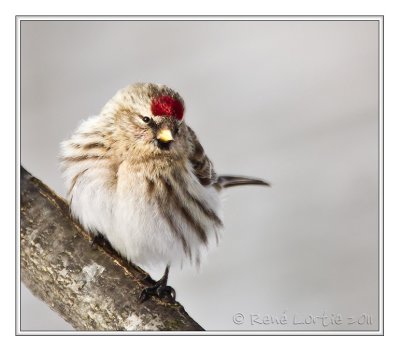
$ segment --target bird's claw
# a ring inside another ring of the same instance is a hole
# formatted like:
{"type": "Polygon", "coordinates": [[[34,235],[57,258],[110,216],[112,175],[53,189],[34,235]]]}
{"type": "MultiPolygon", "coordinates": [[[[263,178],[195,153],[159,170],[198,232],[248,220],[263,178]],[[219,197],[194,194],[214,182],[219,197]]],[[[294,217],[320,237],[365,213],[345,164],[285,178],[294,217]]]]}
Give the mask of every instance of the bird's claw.
{"type": "Polygon", "coordinates": [[[167,297],[175,301],[176,295],[175,289],[170,286],[165,285],[156,283],[154,286],[148,287],[143,289],[139,297],[139,302],[141,303],[148,299],[151,296],[156,296],[162,299],[166,297],[167,297]]]}
{"type": "Polygon", "coordinates": [[[170,286],[159,286],[156,291],[159,298],[162,298],[166,296],[170,297],[174,301],[175,301],[176,295],[175,289],[170,286]]]}
{"type": "Polygon", "coordinates": [[[101,238],[98,237],[100,236],[93,236],[90,241],[90,244],[92,248],[96,248],[98,244],[99,245],[101,242],[101,238]]]}

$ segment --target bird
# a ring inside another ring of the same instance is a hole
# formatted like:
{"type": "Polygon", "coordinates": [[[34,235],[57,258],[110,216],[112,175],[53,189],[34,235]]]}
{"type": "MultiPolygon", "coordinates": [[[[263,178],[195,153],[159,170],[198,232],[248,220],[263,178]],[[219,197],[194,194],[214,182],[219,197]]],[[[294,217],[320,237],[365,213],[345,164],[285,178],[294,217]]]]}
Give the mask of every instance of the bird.
{"type": "Polygon", "coordinates": [[[217,244],[223,226],[221,206],[221,194],[226,188],[243,185],[254,185],[269,186],[268,182],[258,178],[217,174],[212,163],[195,133],[186,122],[184,101],[179,93],[165,85],[153,83],[135,83],[119,90],[104,106],[98,115],[92,116],[82,122],[70,138],[61,143],[60,154],[60,165],[67,192],[67,199],[72,216],[95,238],[104,237],[119,254],[131,263],[148,267],[161,266],[165,269],[163,276],[151,286],[142,290],[139,296],[141,303],[152,296],[176,298],[176,291],[167,284],[170,266],[199,265],[209,246],[217,244]]]}

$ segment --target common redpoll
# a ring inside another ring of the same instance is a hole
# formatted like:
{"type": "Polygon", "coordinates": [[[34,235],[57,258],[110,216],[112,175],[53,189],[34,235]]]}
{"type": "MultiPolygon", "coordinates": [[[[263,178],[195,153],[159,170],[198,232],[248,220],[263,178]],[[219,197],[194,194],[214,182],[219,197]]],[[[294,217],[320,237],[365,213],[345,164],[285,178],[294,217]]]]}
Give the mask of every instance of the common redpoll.
{"type": "Polygon", "coordinates": [[[151,295],[162,296],[169,293],[175,299],[175,292],[167,283],[169,268],[171,264],[195,263],[199,264],[203,251],[211,241],[216,242],[222,225],[220,209],[220,193],[223,188],[246,184],[269,185],[265,181],[253,178],[232,176],[217,176],[212,163],[205,153],[194,132],[184,121],[184,101],[178,93],[163,85],[147,83],[138,83],[120,90],[104,107],[98,116],[92,117],[82,123],[70,139],[61,144],[61,164],[68,191],[67,196],[72,215],[94,236],[103,235],[115,250],[132,263],[149,266],[162,263],[166,266],[165,275],[152,287],[146,288],[141,295],[142,300],[151,295]]]}

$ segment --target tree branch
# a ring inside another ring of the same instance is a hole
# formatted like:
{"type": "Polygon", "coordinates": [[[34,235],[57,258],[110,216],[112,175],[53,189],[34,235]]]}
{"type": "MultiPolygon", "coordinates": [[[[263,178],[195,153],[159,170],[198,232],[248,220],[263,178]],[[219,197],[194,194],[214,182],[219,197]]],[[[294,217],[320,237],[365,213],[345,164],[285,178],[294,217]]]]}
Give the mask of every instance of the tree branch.
{"type": "Polygon", "coordinates": [[[91,246],[91,236],[86,232],[70,217],[69,208],[65,201],[58,196],[44,184],[21,167],[21,225],[20,260],[22,281],[32,292],[57,312],[77,330],[197,330],[204,330],[186,312],[179,303],[157,299],[153,297],[143,303],[137,301],[142,288],[155,283],[144,271],[122,259],[106,242],[91,246]]]}

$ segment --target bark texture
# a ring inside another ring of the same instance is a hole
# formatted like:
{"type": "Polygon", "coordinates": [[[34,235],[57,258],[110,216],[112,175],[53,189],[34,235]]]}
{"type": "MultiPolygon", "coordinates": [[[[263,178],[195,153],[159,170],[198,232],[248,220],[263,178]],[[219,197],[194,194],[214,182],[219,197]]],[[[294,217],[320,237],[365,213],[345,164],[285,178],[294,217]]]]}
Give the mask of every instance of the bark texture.
{"type": "Polygon", "coordinates": [[[123,259],[105,242],[91,246],[91,235],[86,232],[70,217],[69,208],[66,202],[41,182],[21,167],[21,211],[20,264],[22,281],[33,293],[58,313],[77,330],[125,331],[140,330],[155,330],[188,331],[203,330],[201,326],[190,317],[179,303],[152,298],[142,303],[138,303],[138,297],[142,289],[154,283],[147,273],[123,259]]]}

